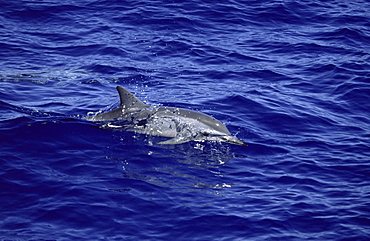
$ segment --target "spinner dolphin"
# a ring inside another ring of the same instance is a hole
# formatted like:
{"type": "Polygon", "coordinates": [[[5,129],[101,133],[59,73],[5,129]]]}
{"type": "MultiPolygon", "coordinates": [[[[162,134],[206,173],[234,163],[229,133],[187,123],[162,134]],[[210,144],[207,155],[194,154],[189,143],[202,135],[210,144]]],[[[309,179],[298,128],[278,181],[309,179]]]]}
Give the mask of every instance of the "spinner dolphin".
{"type": "Polygon", "coordinates": [[[159,142],[159,144],[179,144],[191,141],[217,141],[246,146],[246,143],[231,135],[228,129],[218,120],[208,115],[195,111],[181,108],[158,106],[150,106],[142,102],[133,94],[123,87],[117,86],[116,88],[120,97],[120,106],[112,111],[88,116],[83,118],[92,121],[98,121],[102,122],[111,121],[115,123],[122,123],[121,127],[129,131],[154,136],[159,136],[172,138],[165,141],[159,142]]]}

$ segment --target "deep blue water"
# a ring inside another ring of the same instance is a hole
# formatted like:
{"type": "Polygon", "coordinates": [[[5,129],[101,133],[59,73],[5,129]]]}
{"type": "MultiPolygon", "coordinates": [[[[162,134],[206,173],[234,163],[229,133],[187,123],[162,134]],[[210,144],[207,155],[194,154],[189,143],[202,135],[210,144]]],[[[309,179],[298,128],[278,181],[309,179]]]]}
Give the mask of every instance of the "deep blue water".
{"type": "Polygon", "coordinates": [[[0,240],[330,240],[370,240],[370,3],[366,1],[305,0],[295,1],[120,1],[95,0],[85,1],[30,0],[26,1],[0,1],[0,240]],[[179,145],[158,145],[162,139],[118,130],[99,128],[99,124],[80,119],[90,112],[112,109],[118,105],[117,84],[127,88],[148,103],[188,108],[212,115],[224,123],[234,135],[250,144],[246,147],[226,144],[189,142],[179,145]]]}

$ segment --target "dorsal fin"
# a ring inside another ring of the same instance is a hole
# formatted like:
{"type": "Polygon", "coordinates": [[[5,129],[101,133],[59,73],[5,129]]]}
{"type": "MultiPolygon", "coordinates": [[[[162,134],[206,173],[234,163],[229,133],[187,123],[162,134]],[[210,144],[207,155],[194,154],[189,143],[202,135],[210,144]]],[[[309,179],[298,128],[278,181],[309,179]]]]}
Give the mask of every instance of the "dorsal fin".
{"type": "Polygon", "coordinates": [[[149,106],[138,99],[136,96],[126,89],[120,86],[117,86],[116,88],[120,96],[120,105],[124,112],[128,111],[129,112],[136,111],[144,108],[148,108],[149,106]]]}

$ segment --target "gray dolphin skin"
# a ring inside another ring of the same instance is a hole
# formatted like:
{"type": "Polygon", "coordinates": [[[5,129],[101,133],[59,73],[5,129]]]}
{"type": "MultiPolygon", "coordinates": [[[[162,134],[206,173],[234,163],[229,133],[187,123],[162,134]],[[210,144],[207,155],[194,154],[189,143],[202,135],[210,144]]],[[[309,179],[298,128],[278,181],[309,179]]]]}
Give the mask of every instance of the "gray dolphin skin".
{"type": "Polygon", "coordinates": [[[221,122],[210,116],[202,113],[186,109],[170,107],[156,106],[150,106],[142,102],[133,94],[121,86],[116,87],[120,97],[120,106],[114,110],[104,113],[88,116],[83,118],[92,121],[113,121],[124,124],[118,127],[134,132],[154,136],[168,137],[172,139],[160,142],[158,144],[179,144],[191,141],[212,141],[225,142],[233,144],[247,146],[246,143],[231,135],[229,131],[221,122]]]}

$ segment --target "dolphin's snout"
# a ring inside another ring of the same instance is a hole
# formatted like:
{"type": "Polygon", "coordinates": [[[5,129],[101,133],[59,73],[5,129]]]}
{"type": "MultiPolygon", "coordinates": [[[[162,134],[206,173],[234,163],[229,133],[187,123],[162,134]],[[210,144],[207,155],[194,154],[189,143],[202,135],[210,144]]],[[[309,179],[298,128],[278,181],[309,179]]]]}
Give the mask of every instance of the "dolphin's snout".
{"type": "Polygon", "coordinates": [[[242,141],[235,137],[231,136],[228,137],[226,142],[233,144],[244,146],[248,146],[248,144],[246,142],[242,141]]]}

